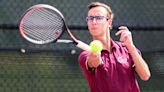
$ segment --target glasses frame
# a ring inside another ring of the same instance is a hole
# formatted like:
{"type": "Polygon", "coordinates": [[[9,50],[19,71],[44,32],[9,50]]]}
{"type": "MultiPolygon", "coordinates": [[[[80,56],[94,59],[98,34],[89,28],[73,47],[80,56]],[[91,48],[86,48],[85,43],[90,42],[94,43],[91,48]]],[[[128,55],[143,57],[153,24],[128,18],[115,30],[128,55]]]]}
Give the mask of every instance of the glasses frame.
{"type": "Polygon", "coordinates": [[[102,23],[104,19],[108,20],[110,18],[103,16],[87,16],[86,19],[87,22],[91,22],[96,21],[96,23],[102,23]]]}

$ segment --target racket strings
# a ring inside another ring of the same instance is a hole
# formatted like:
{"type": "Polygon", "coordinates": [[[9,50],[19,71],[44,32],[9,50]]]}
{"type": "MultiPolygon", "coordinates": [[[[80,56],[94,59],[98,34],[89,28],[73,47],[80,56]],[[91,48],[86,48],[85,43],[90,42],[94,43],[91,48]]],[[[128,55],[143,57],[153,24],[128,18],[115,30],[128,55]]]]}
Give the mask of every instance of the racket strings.
{"type": "Polygon", "coordinates": [[[52,40],[57,39],[60,34],[61,34],[63,29],[62,28],[64,24],[62,18],[60,18],[57,14],[53,14],[56,12],[46,9],[42,8],[40,9],[34,10],[34,13],[33,11],[28,14],[25,15],[26,19],[24,21],[26,22],[24,22],[25,24],[23,25],[23,29],[26,35],[27,35],[31,38],[35,40],[42,41],[47,41],[45,40],[50,41],[52,38],[52,40]]]}
{"type": "MultiPolygon", "coordinates": [[[[53,31],[51,30],[53,28],[52,26],[44,26],[48,24],[48,25],[53,25],[51,24],[52,23],[50,19],[51,19],[51,16],[48,15],[49,13],[47,13],[47,11],[46,12],[45,11],[40,13],[40,10],[39,13],[38,12],[35,12],[36,14],[33,14],[36,15],[38,18],[37,18],[34,15],[35,19],[41,18],[39,19],[38,21],[36,21],[37,23],[42,23],[38,26],[38,25],[36,25],[36,29],[38,29],[38,28],[42,28],[43,30],[39,30],[39,32],[36,33],[41,33],[45,35],[45,34],[48,34],[48,36],[47,36],[48,38],[47,39],[51,39],[49,37],[52,37],[52,36],[49,35],[52,34],[53,31]],[[49,31],[44,31],[45,29],[49,31]],[[42,19],[41,21],[40,19],[42,19]],[[50,27],[52,27],[51,29],[50,27]],[[49,22],[47,23],[47,22],[49,22]],[[46,24],[45,24],[46,23],[46,24]],[[50,29],[50,30],[49,30],[50,29]],[[50,31],[51,31],[51,32],[50,31]]],[[[42,38],[46,39],[44,35],[42,38]]],[[[54,35],[53,37],[55,37],[54,35]]],[[[57,27],[54,27],[57,28],[57,27]]],[[[37,34],[38,35],[38,34],[37,34]]],[[[43,40],[43,39],[42,39],[43,40]]]]}

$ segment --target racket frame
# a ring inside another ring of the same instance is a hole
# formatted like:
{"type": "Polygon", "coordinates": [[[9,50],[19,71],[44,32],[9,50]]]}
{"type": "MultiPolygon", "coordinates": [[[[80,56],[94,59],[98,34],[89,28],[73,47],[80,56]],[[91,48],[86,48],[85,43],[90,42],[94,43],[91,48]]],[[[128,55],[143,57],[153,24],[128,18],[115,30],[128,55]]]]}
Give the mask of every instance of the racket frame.
{"type": "Polygon", "coordinates": [[[65,19],[63,15],[59,10],[52,6],[45,4],[38,4],[36,5],[35,5],[29,8],[25,11],[21,17],[19,26],[19,30],[22,37],[23,37],[27,40],[35,44],[46,44],[56,42],[71,43],[75,44],[77,47],[87,51],[91,51],[91,50],[90,46],[81,41],[76,39],[75,37],[71,32],[66,24],[66,23],[65,19]],[[23,31],[22,28],[22,26],[24,18],[28,12],[29,13],[31,10],[35,11],[33,10],[38,9],[41,8],[45,8],[53,10],[54,11],[58,13],[61,18],[64,24],[64,30],[62,30],[61,34],[55,39],[54,40],[42,41],[36,41],[31,39],[27,36],[26,35],[23,31]],[[68,35],[70,36],[71,40],[60,40],[60,37],[63,35],[64,31],[67,31],[68,35]]]}

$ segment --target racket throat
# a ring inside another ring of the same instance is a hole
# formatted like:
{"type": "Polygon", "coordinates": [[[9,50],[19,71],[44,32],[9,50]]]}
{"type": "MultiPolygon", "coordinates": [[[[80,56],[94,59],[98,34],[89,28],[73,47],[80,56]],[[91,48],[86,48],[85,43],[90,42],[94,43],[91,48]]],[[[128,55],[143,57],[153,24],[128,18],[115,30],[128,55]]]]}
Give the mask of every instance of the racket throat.
{"type": "Polygon", "coordinates": [[[81,41],[77,40],[77,42],[75,42],[76,46],[81,49],[87,51],[89,51],[90,53],[91,49],[90,46],[87,44],[81,41]]]}

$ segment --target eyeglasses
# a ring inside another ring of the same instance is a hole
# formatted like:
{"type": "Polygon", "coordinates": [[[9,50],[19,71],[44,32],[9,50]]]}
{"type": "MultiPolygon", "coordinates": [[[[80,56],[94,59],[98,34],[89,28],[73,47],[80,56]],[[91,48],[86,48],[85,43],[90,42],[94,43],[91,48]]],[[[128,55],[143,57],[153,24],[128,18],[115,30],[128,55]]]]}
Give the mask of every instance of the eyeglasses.
{"type": "Polygon", "coordinates": [[[91,22],[96,21],[96,23],[101,23],[105,20],[104,19],[108,20],[108,18],[104,16],[87,16],[86,19],[87,22],[91,22]]]}

